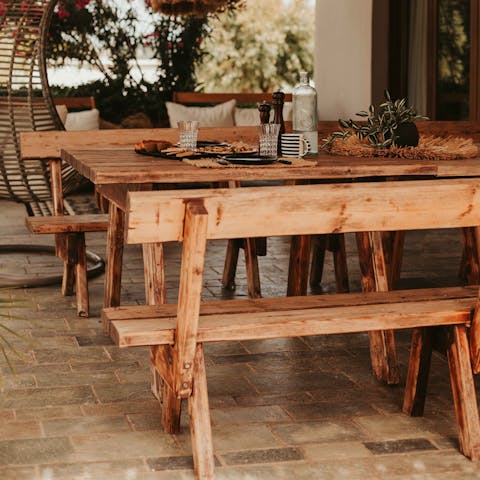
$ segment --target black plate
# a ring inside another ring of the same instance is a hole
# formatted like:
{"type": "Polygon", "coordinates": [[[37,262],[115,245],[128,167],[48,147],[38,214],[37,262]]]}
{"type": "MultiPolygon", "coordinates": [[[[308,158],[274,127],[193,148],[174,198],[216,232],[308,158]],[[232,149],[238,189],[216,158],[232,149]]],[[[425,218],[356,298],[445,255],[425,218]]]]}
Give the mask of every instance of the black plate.
{"type": "Polygon", "coordinates": [[[219,157],[219,154],[205,153],[192,153],[191,155],[180,157],[178,157],[174,154],[170,154],[159,152],[148,152],[144,150],[135,149],[135,153],[147,156],[166,159],[180,160],[187,159],[192,159],[204,157],[219,157]]]}
{"type": "Polygon", "coordinates": [[[258,156],[259,155],[253,156],[237,154],[233,155],[226,155],[222,157],[224,159],[233,164],[254,165],[266,165],[275,163],[278,160],[274,157],[258,156]]]}

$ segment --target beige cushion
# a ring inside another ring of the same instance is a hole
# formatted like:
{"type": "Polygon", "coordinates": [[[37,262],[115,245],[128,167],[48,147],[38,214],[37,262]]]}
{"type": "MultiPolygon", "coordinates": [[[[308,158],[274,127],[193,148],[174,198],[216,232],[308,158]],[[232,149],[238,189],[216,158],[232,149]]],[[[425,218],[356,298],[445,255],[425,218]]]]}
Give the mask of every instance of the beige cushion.
{"type": "Polygon", "coordinates": [[[236,101],[231,99],[230,101],[211,107],[188,107],[184,105],[172,102],[166,102],[166,106],[171,127],[176,128],[179,121],[191,120],[195,120],[199,121],[199,125],[203,127],[214,126],[234,126],[234,112],[236,101]]]}
{"type": "MultiPolygon", "coordinates": [[[[252,126],[259,125],[260,119],[259,112],[257,108],[235,108],[235,126],[252,126]]],[[[285,102],[283,109],[283,117],[284,121],[292,121],[292,102],[285,102]]],[[[271,111],[271,120],[274,114],[271,111]]]]}
{"type": "Polygon", "coordinates": [[[68,112],[66,105],[56,105],[57,114],[58,114],[63,125],[65,125],[66,120],[68,112]]]}
{"type": "Polygon", "coordinates": [[[73,131],[88,130],[99,130],[99,109],[92,109],[88,110],[77,112],[68,113],[65,123],[65,129],[73,131]]]}

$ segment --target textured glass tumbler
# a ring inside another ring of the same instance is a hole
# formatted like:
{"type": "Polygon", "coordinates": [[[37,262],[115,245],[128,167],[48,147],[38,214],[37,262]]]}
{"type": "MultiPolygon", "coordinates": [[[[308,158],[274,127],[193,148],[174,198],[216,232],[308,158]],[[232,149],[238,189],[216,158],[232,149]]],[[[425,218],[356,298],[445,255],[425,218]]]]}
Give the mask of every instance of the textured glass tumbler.
{"type": "Polygon", "coordinates": [[[196,151],[197,145],[197,141],[199,122],[197,121],[181,121],[177,123],[178,127],[179,135],[179,145],[181,148],[185,148],[191,151],[196,151]]]}
{"type": "Polygon", "coordinates": [[[259,152],[260,156],[277,157],[278,141],[280,126],[279,124],[263,124],[258,126],[259,140],[259,152]]]}

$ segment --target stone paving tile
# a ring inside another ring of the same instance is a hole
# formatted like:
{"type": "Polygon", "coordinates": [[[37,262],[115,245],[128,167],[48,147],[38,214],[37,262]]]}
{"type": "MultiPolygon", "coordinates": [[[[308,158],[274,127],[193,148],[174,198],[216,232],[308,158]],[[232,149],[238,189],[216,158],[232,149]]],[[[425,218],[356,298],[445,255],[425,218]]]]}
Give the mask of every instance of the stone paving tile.
{"type": "Polygon", "coordinates": [[[99,384],[93,386],[96,395],[101,403],[107,403],[123,401],[142,400],[149,400],[154,398],[148,383],[131,383],[129,384],[99,384]]]}
{"type": "Polygon", "coordinates": [[[144,413],[151,413],[156,414],[159,410],[159,404],[158,400],[154,399],[152,394],[152,399],[148,400],[143,400],[121,401],[115,403],[101,404],[85,404],[81,406],[81,408],[85,415],[94,417],[99,416],[115,416],[119,414],[144,413]]]}
{"type": "Polygon", "coordinates": [[[16,439],[35,438],[43,436],[39,421],[14,421],[12,422],[4,422],[0,423],[0,440],[11,440],[16,439]]]}
{"type": "Polygon", "coordinates": [[[78,460],[96,460],[119,459],[142,457],[146,456],[153,457],[181,455],[186,453],[174,442],[172,436],[157,430],[151,430],[142,432],[121,432],[99,433],[84,435],[79,435],[71,436],[70,439],[75,455],[78,460]]]}
{"type": "Polygon", "coordinates": [[[4,466],[9,465],[33,464],[48,463],[58,461],[58,459],[67,456],[73,452],[73,448],[68,438],[62,437],[46,438],[23,439],[0,441],[0,465],[4,466]]]}
{"type": "Polygon", "coordinates": [[[0,408],[26,408],[31,407],[74,404],[95,403],[97,402],[91,387],[86,386],[77,386],[54,388],[22,389],[24,390],[11,390],[5,393],[0,399],[0,408]]]}
{"type": "Polygon", "coordinates": [[[127,415],[127,417],[132,426],[135,431],[158,430],[162,430],[161,417],[161,412],[159,407],[158,410],[159,410],[157,414],[152,413],[148,414],[142,414],[140,413],[136,414],[132,413],[127,415]]]}
{"type": "MultiPolygon", "coordinates": [[[[216,469],[217,480],[286,480],[286,477],[280,477],[279,472],[275,466],[267,465],[258,465],[254,466],[223,467],[216,469]]],[[[291,479],[296,477],[290,477],[291,479]]],[[[313,476],[311,480],[313,480],[313,476]]]]}
{"type": "Polygon", "coordinates": [[[41,465],[39,469],[39,478],[51,480],[87,480],[85,479],[99,480],[142,479],[147,472],[147,468],[143,460],[137,459],[131,460],[116,460],[113,462],[88,462],[45,465],[41,465]]]}
{"type": "Polygon", "coordinates": [[[213,425],[238,424],[253,423],[264,423],[288,421],[290,418],[281,407],[274,405],[269,406],[258,406],[255,408],[247,407],[225,408],[224,409],[216,408],[211,410],[211,419],[213,425]]]}
{"type": "Polygon", "coordinates": [[[27,466],[25,467],[22,466],[18,467],[0,468],[0,478],[3,480],[32,480],[36,478],[36,472],[37,470],[35,466],[27,466]]]}
{"type": "Polygon", "coordinates": [[[94,371],[92,372],[84,372],[80,373],[76,372],[71,372],[64,375],[59,375],[53,372],[35,376],[39,387],[51,387],[75,385],[84,385],[113,384],[117,384],[120,382],[114,372],[104,371],[94,371]]]}
{"type": "Polygon", "coordinates": [[[81,348],[57,349],[39,349],[35,350],[35,357],[40,364],[54,364],[71,362],[76,363],[88,363],[97,362],[101,360],[110,360],[109,356],[103,347],[83,347],[81,348]]]}
{"type": "Polygon", "coordinates": [[[404,453],[427,450],[437,450],[436,446],[431,443],[428,439],[422,438],[417,438],[413,439],[406,439],[393,441],[375,442],[365,442],[363,445],[375,455],[404,453]]]}
{"type": "Polygon", "coordinates": [[[344,421],[331,421],[328,420],[320,422],[298,422],[287,424],[276,424],[272,425],[272,432],[288,445],[293,445],[307,443],[323,443],[353,441],[357,440],[363,436],[361,431],[352,423],[344,421]]]}
{"type": "MultiPolygon", "coordinates": [[[[213,427],[212,431],[215,452],[224,452],[255,449],[267,449],[276,448],[284,446],[277,436],[275,436],[267,426],[254,424],[250,425],[230,425],[213,427]]],[[[179,434],[175,435],[178,441],[187,451],[191,450],[190,434],[186,429],[179,434]]]]}
{"type": "Polygon", "coordinates": [[[227,465],[239,465],[248,464],[269,463],[273,463],[294,461],[303,460],[303,454],[300,449],[288,447],[284,448],[261,450],[254,450],[238,452],[233,452],[221,455],[227,465]]]}
{"type": "Polygon", "coordinates": [[[307,390],[324,388],[328,390],[332,384],[339,388],[349,388],[353,386],[352,382],[344,375],[340,374],[334,374],[326,372],[322,372],[318,375],[302,374],[293,374],[288,376],[279,374],[261,375],[249,375],[248,378],[254,387],[261,393],[289,393],[301,390],[306,387],[307,390]]]}
{"type": "Polygon", "coordinates": [[[373,454],[367,449],[363,443],[359,442],[333,442],[329,443],[321,443],[303,444],[302,449],[304,453],[304,458],[317,461],[321,459],[331,460],[329,459],[337,458],[339,462],[346,461],[351,458],[362,457],[369,457],[373,454]]]}
{"type": "MultiPolygon", "coordinates": [[[[184,469],[193,470],[193,456],[187,456],[162,457],[158,458],[147,458],[147,464],[150,469],[155,471],[170,470],[182,470],[184,469]]],[[[215,463],[216,467],[221,466],[217,458],[215,458],[215,463]]],[[[176,474],[172,472],[172,477],[176,474]]]]}
{"type": "Polygon", "coordinates": [[[381,441],[402,439],[409,438],[423,437],[428,422],[423,417],[410,417],[404,414],[400,413],[399,414],[386,416],[382,415],[358,416],[353,419],[355,423],[364,429],[370,438],[381,441]]]}
{"type": "Polygon", "coordinates": [[[114,432],[120,432],[131,431],[129,424],[124,416],[107,416],[103,417],[78,417],[63,419],[54,419],[42,421],[43,430],[47,437],[66,436],[91,433],[114,432]]]}
{"type": "Polygon", "coordinates": [[[311,395],[307,392],[297,392],[299,393],[263,395],[258,394],[250,395],[238,395],[234,396],[234,401],[240,406],[274,405],[287,405],[299,403],[313,403],[314,401],[311,395]]]}
{"type": "Polygon", "coordinates": [[[54,418],[64,418],[77,417],[82,415],[81,405],[63,405],[42,407],[38,407],[17,409],[15,412],[17,420],[38,420],[54,418]]]}
{"type": "Polygon", "coordinates": [[[287,406],[285,408],[288,414],[295,420],[321,419],[323,418],[334,417],[338,418],[343,417],[351,417],[361,415],[374,415],[376,411],[371,405],[363,401],[356,401],[354,402],[326,402],[307,404],[295,404],[287,406]]]}
{"type": "Polygon", "coordinates": [[[295,351],[293,352],[308,350],[310,349],[304,341],[300,338],[280,338],[278,339],[255,340],[243,341],[242,344],[248,352],[253,354],[258,353],[281,351],[295,351]]]}

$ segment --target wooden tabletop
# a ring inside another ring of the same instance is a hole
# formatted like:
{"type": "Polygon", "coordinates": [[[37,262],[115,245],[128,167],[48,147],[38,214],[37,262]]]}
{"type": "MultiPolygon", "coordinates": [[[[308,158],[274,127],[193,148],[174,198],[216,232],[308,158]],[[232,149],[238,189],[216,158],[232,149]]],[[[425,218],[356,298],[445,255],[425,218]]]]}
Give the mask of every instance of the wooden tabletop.
{"type": "Polygon", "coordinates": [[[164,159],[136,154],[131,148],[100,148],[93,150],[84,150],[76,149],[62,150],[62,159],[68,162],[78,171],[97,185],[190,182],[207,182],[237,180],[287,180],[310,179],[335,179],[380,176],[437,176],[441,177],[458,176],[480,176],[480,156],[474,159],[427,161],[421,161],[392,158],[361,158],[333,156],[323,153],[313,157],[305,157],[313,161],[312,167],[296,167],[280,164],[249,167],[200,168],[189,165],[177,159],[164,159]]]}

